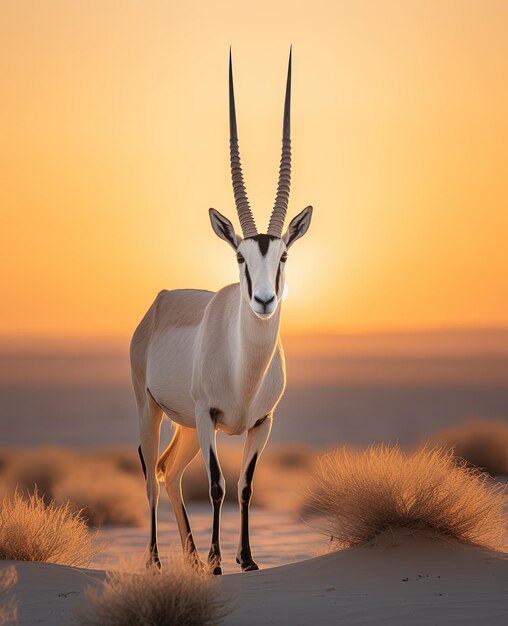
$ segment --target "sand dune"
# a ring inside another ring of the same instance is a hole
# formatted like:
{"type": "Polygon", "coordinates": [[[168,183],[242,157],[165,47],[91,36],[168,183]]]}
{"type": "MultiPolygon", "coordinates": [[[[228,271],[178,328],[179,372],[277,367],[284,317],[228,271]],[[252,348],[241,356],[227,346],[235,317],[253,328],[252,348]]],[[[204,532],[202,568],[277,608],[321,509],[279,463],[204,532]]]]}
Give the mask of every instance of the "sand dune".
{"type": "MultiPolygon", "coordinates": [[[[506,623],[508,612],[508,560],[505,555],[473,547],[446,542],[423,535],[415,536],[401,533],[378,545],[354,548],[279,567],[243,574],[224,575],[220,583],[224,596],[234,600],[234,608],[225,621],[225,626],[252,626],[260,624],[301,626],[338,624],[414,625],[419,624],[480,624],[487,626],[506,623]]],[[[18,599],[20,624],[73,624],[87,584],[96,584],[104,578],[104,572],[44,564],[15,562],[18,579],[15,590],[18,599]]],[[[13,562],[3,562],[1,568],[9,566],[13,562]]]]}
{"type": "Polygon", "coordinates": [[[290,565],[241,576],[227,576],[223,582],[223,592],[238,596],[237,607],[224,624],[241,624],[247,626],[262,623],[274,625],[365,624],[387,625],[438,624],[506,624],[508,613],[508,560],[502,555],[475,548],[422,537],[417,538],[406,535],[396,540],[396,545],[353,548],[290,565]]]}
{"type": "Polygon", "coordinates": [[[14,564],[18,576],[18,580],[13,589],[18,604],[18,623],[23,626],[29,626],[33,624],[64,625],[77,623],[76,615],[79,605],[83,602],[84,592],[87,586],[97,584],[105,578],[105,571],[84,569],[52,564],[14,561],[5,561],[0,563],[0,569],[14,564]]]}

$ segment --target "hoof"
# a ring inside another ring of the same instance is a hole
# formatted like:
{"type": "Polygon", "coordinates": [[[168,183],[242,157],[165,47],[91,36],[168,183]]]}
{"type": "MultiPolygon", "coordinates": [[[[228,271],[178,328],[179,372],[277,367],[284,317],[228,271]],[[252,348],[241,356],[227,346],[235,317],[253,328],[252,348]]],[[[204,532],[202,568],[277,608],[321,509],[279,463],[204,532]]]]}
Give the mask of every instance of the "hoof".
{"type": "Polygon", "coordinates": [[[238,557],[236,560],[237,564],[241,565],[242,570],[243,572],[259,570],[259,566],[252,560],[244,562],[242,562],[238,557]]]}
{"type": "Polygon", "coordinates": [[[151,557],[147,560],[146,564],[146,568],[149,569],[154,569],[161,570],[162,566],[159,558],[157,557],[151,557]]]}
{"type": "Polygon", "coordinates": [[[197,558],[192,561],[191,564],[194,569],[199,572],[205,572],[209,569],[205,562],[204,563],[201,559],[197,558]]]}
{"type": "Polygon", "coordinates": [[[196,552],[186,555],[186,560],[188,564],[195,570],[200,572],[204,572],[208,570],[207,565],[201,560],[196,552]]]}
{"type": "Polygon", "coordinates": [[[215,565],[212,571],[213,576],[214,575],[222,575],[222,569],[220,565],[215,565]]]}
{"type": "Polygon", "coordinates": [[[253,562],[246,564],[242,565],[242,571],[245,572],[254,571],[259,570],[259,566],[254,562],[253,562]]]}

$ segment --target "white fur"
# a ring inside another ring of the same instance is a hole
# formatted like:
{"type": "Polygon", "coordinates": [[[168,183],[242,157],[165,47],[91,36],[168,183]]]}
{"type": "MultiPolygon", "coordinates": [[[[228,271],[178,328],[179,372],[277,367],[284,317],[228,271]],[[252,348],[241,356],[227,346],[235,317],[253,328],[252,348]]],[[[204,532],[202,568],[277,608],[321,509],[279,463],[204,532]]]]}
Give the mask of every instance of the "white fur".
{"type": "MultiPolygon", "coordinates": [[[[240,497],[246,482],[246,467],[261,454],[270,432],[273,412],[284,391],[286,381],[283,349],[279,336],[281,300],[284,290],[284,259],[288,247],[307,230],[311,212],[307,209],[293,220],[284,238],[272,237],[264,248],[254,239],[243,239],[234,233],[231,223],[217,212],[211,213],[212,226],[218,235],[229,243],[239,255],[240,283],[227,286],[215,293],[197,290],[161,291],[135,332],[131,344],[132,379],[139,410],[141,447],[146,468],[147,494],[152,511],[156,512],[159,494],[158,479],[165,477],[168,494],[175,510],[184,549],[188,549],[190,530],[186,524],[181,489],[181,478],[188,464],[201,448],[205,460],[211,488],[212,505],[221,507],[212,497],[213,478],[210,459],[212,452],[218,460],[216,448],[216,429],[231,435],[248,433],[238,488],[240,497]],[[163,412],[176,424],[176,432],[170,445],[159,458],[159,433],[163,412]],[[290,230],[297,219],[299,231],[290,230]],[[251,294],[247,272],[250,276],[251,294]]],[[[155,524],[151,535],[152,559],[158,561],[155,524]]],[[[224,480],[221,471],[217,485],[224,491],[224,480]]]]}

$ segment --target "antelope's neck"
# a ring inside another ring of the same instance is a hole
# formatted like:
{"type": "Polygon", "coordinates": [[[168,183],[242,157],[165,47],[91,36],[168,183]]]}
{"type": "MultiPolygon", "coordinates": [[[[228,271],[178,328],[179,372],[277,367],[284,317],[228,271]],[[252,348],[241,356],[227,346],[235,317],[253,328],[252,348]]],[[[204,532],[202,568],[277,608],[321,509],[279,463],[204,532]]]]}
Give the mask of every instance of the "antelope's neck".
{"type": "Polygon", "coordinates": [[[238,343],[240,350],[240,364],[237,381],[241,389],[242,394],[247,402],[254,396],[264,378],[269,365],[274,355],[278,340],[280,324],[280,303],[271,319],[262,319],[257,316],[246,302],[241,298],[238,320],[238,343]]]}

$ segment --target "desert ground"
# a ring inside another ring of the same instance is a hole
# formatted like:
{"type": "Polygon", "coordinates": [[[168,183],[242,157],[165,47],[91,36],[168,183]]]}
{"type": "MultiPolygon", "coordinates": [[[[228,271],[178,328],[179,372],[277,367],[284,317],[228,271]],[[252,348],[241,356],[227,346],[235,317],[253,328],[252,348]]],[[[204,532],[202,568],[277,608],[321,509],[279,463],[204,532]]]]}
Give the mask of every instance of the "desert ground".
{"type": "MultiPolygon", "coordinates": [[[[262,623],[278,625],[384,624],[388,625],[431,624],[506,624],[508,613],[508,568],[505,478],[492,478],[470,469],[450,454],[421,448],[410,455],[397,448],[379,447],[372,452],[342,449],[320,458],[321,482],[315,483],[313,500],[283,497],[283,510],[268,504],[253,505],[251,519],[251,543],[261,571],[241,573],[235,562],[239,525],[238,507],[230,500],[224,504],[222,524],[223,576],[207,578],[225,611],[218,620],[196,624],[257,625],[262,623]],[[332,534],[335,523],[344,545],[332,534]],[[318,507],[311,516],[307,513],[312,501],[318,507]],[[408,472],[408,458],[413,460],[408,472]]],[[[100,591],[113,572],[119,571],[131,577],[143,570],[148,524],[106,524],[94,530],[89,519],[82,531],[94,533],[94,552],[87,567],[74,567],[56,562],[31,562],[9,559],[5,546],[0,574],[15,571],[15,582],[3,599],[16,602],[17,619],[4,619],[2,624],[99,624],[104,622],[87,620],[83,611],[90,606],[90,590],[100,591]]],[[[180,544],[169,504],[161,497],[159,535],[164,573],[178,566],[172,557],[180,552],[180,544]]],[[[200,554],[205,557],[209,545],[211,517],[209,504],[198,498],[188,503],[189,515],[200,554]]],[[[287,450],[281,459],[272,459],[264,471],[272,471],[278,464],[287,469],[287,450]]],[[[461,432],[464,440],[470,431],[478,441],[478,426],[473,424],[461,432]]],[[[4,540],[0,518],[0,550],[4,540]]],[[[172,621],[139,622],[163,625],[172,621]]],[[[499,427],[490,428],[499,439],[499,427]]],[[[117,620],[105,624],[129,623],[117,620]]]]}
{"type": "MultiPolygon", "coordinates": [[[[470,546],[445,543],[434,538],[402,534],[392,536],[382,545],[352,548],[275,567],[268,567],[258,572],[225,574],[220,581],[220,589],[225,599],[230,599],[233,609],[225,619],[224,624],[253,626],[263,623],[277,625],[383,624],[390,625],[466,624],[505,625],[508,614],[508,559],[503,555],[470,546]]],[[[14,562],[19,579],[16,586],[20,624],[74,624],[87,587],[105,579],[105,570],[76,568],[53,564],[14,562]]],[[[0,565],[3,569],[13,563],[8,561],[0,565]]]]}
{"type": "MultiPolygon", "coordinates": [[[[428,358],[430,338],[426,335],[398,354],[391,339],[388,346],[369,346],[365,356],[357,340],[351,350],[358,358],[358,372],[351,368],[351,354],[329,362],[344,380],[340,386],[333,379],[323,386],[321,369],[316,375],[307,358],[293,373],[297,383],[288,392],[277,414],[272,436],[256,471],[251,520],[251,544],[260,572],[241,573],[235,561],[240,519],[235,495],[242,447],[229,438],[219,438],[219,454],[227,485],[221,530],[224,575],[217,582],[221,596],[230,606],[222,622],[227,625],[272,624],[505,624],[508,620],[508,562],[503,548],[495,550],[412,532],[392,532],[378,541],[338,548],[317,517],[307,516],[305,491],[319,455],[340,444],[359,451],[375,442],[399,443],[407,453],[426,445],[451,448],[471,466],[487,471],[498,484],[508,472],[507,374],[505,342],[501,351],[497,334],[489,352],[481,336],[482,352],[459,336],[445,357],[428,358]]],[[[79,624],[79,608],[86,604],[85,591],[89,586],[100,589],[109,572],[121,570],[143,559],[148,533],[148,512],[143,480],[136,452],[138,442],[137,425],[123,352],[100,355],[76,353],[76,359],[29,355],[16,361],[0,355],[3,382],[0,421],[4,426],[0,452],[0,498],[11,495],[17,485],[23,493],[32,493],[36,485],[46,504],[70,502],[73,511],[81,511],[97,550],[86,567],[16,560],[0,554],[0,624],[3,604],[14,597],[18,611],[17,624],[79,624]],[[9,593],[2,595],[1,574],[13,566],[18,576],[9,593]],[[30,365],[41,378],[24,378],[30,365]]],[[[200,554],[205,557],[210,543],[211,515],[203,463],[199,458],[185,475],[184,486],[190,520],[200,554]]],[[[159,541],[164,559],[181,548],[173,516],[162,486],[159,513],[159,541]]],[[[289,363],[297,363],[300,353],[306,355],[312,346],[295,346],[289,363]]],[[[383,492],[362,484],[367,497],[383,500],[383,492]]],[[[337,511],[342,510],[347,492],[337,492],[337,511]]],[[[171,431],[166,422],[163,427],[163,445],[170,439],[171,431]]],[[[434,340],[442,351],[442,336],[434,340]]],[[[397,493],[408,489],[399,483],[397,493]]]]}

